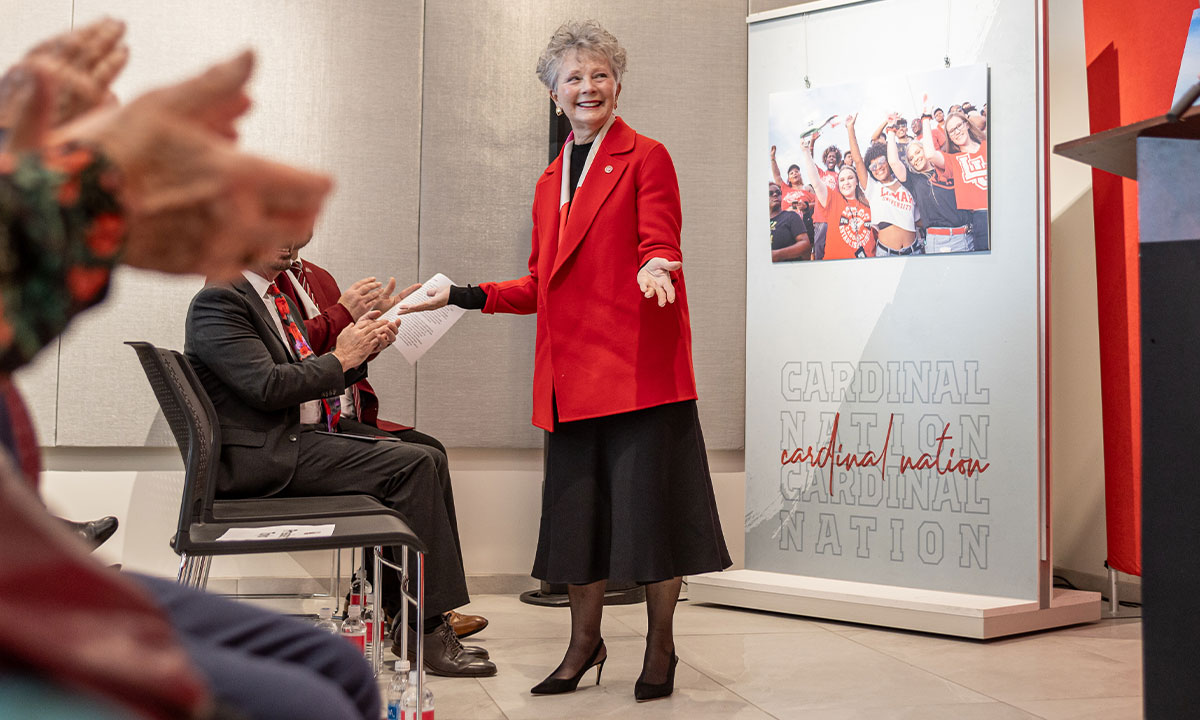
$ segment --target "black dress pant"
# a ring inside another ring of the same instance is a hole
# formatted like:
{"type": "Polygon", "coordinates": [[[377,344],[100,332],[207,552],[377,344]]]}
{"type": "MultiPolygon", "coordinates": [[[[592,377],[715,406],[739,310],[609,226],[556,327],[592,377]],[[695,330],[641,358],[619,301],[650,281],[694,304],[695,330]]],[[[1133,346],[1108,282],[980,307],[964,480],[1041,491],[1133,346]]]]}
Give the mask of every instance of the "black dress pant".
{"type": "MultiPolygon", "coordinates": [[[[398,617],[400,612],[401,592],[399,573],[385,571],[381,587],[384,609],[389,616],[398,617]]],[[[389,431],[372,427],[376,435],[391,435],[405,442],[427,447],[445,456],[446,447],[434,437],[413,429],[389,431]]],[[[374,583],[373,562],[374,550],[368,547],[363,554],[363,569],[368,582],[374,583]]],[[[450,507],[453,509],[452,487],[448,483],[445,489],[450,507]]],[[[415,555],[410,555],[410,564],[415,562],[415,555]]],[[[399,562],[394,556],[389,556],[394,562],[399,562]]],[[[459,554],[461,559],[461,546],[458,546],[459,554]]],[[[415,573],[415,563],[410,567],[415,573]]],[[[455,529],[457,534],[457,523],[455,529]]]]}
{"type": "MultiPolygon", "coordinates": [[[[280,496],[302,496],[364,494],[374,497],[403,516],[428,549],[425,566],[425,617],[434,617],[469,602],[466,586],[448,466],[444,453],[428,446],[391,440],[369,441],[308,431],[301,434],[298,466],[293,478],[280,496]]],[[[338,427],[342,432],[365,435],[380,435],[380,430],[345,418],[338,427]]],[[[383,585],[385,605],[394,611],[399,605],[398,591],[389,592],[389,582],[383,585]]]]}

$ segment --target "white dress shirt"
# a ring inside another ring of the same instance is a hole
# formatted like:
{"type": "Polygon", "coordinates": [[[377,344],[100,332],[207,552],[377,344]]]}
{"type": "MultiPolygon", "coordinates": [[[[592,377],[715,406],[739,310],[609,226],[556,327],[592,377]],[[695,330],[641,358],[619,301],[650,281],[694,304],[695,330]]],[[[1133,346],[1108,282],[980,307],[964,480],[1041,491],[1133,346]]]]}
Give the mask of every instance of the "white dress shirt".
{"type": "MultiPolygon", "coordinates": [[[[273,320],[277,331],[290,356],[294,359],[299,360],[289,335],[285,331],[277,307],[268,289],[273,282],[250,270],[243,270],[243,275],[259,295],[268,310],[268,314],[273,320]]],[[[316,424],[322,421],[322,409],[320,400],[306,401],[300,405],[300,423],[305,424],[316,424]]]]}
{"type": "MultiPolygon", "coordinates": [[[[306,317],[312,318],[322,314],[315,301],[309,294],[296,274],[290,270],[286,270],[293,287],[304,306],[303,313],[306,317]]],[[[355,400],[354,386],[350,384],[340,398],[341,404],[341,416],[353,419],[357,419],[355,400]]]]}

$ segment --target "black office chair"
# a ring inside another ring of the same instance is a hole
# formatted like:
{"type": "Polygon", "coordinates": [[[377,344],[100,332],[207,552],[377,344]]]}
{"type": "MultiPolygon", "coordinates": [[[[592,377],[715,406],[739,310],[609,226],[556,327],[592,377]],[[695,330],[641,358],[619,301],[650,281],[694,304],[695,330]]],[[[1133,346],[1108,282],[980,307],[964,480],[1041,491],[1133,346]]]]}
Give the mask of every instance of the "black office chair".
{"type": "MultiPolygon", "coordinates": [[[[404,599],[402,619],[407,620],[408,602],[415,604],[418,619],[424,617],[423,574],[425,547],[401,516],[368,496],[335,496],[230,500],[214,500],[220,445],[220,428],[216,412],[188,360],[176,351],[160,349],[146,342],[127,342],[137,353],[155,395],[173,433],[185,463],[184,487],[177,531],[170,544],[181,559],[177,579],[184,584],[205,588],[213,556],[375,547],[375,578],[381,577],[381,549],[385,546],[404,546],[416,553],[418,569],[414,576],[408,572],[407,552],[402,566],[404,599]],[[220,540],[228,531],[243,528],[264,528],[281,525],[335,525],[333,535],[322,537],[293,537],[258,540],[220,540]]],[[[373,643],[372,664],[377,674],[382,664],[382,636],[373,643]]],[[[375,617],[380,619],[380,583],[375,583],[372,601],[375,617]]],[[[422,655],[422,623],[417,622],[417,655],[422,655]]]]}

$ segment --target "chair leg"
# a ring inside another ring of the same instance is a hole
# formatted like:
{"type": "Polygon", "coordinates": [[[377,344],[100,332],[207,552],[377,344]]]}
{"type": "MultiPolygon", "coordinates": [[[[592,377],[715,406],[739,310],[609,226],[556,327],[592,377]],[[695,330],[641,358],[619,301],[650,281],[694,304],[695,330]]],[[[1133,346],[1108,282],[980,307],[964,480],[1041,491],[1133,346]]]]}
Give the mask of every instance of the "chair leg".
{"type": "MultiPolygon", "coordinates": [[[[417,704],[415,717],[424,718],[422,703],[424,685],[423,646],[424,608],[424,553],[418,552],[416,561],[417,567],[416,577],[417,581],[416,594],[416,609],[417,615],[415,644],[416,650],[417,685],[415,689],[417,704]]],[[[407,559],[407,550],[404,555],[407,559]]]]}
{"type": "MultiPolygon", "coordinates": [[[[401,573],[402,608],[401,613],[401,643],[407,654],[407,647],[409,646],[408,635],[410,631],[409,616],[410,588],[410,572],[408,547],[402,548],[401,573]]],[[[421,670],[422,666],[418,662],[417,669],[421,670]]],[[[421,653],[419,645],[416,652],[421,653]]],[[[418,628],[422,624],[418,622],[418,628]]]]}
{"type": "Polygon", "coordinates": [[[183,577],[182,584],[189,587],[195,586],[200,559],[194,556],[189,556],[185,562],[185,567],[183,571],[183,577]]]}
{"type": "Polygon", "coordinates": [[[373,572],[375,580],[371,597],[373,616],[372,622],[374,626],[372,630],[374,640],[372,648],[371,664],[375,675],[378,676],[382,667],[382,657],[383,639],[381,591],[383,566],[381,561],[382,547],[376,546],[374,550],[373,572]]]}
{"type": "Polygon", "coordinates": [[[202,559],[200,575],[198,579],[197,588],[202,590],[206,589],[212,562],[212,556],[207,556],[202,559]]]}
{"type": "Polygon", "coordinates": [[[330,573],[329,596],[336,599],[340,593],[340,549],[334,549],[330,558],[330,573]]]}
{"type": "MultiPolygon", "coordinates": [[[[423,686],[423,636],[425,600],[424,595],[424,553],[416,552],[416,566],[415,593],[413,589],[413,576],[410,571],[409,548],[401,547],[402,558],[399,567],[391,560],[382,560],[382,547],[376,547],[374,568],[377,581],[373,589],[373,600],[377,612],[381,601],[381,575],[383,565],[401,572],[401,601],[400,617],[396,620],[400,623],[398,641],[402,648],[408,648],[409,618],[409,603],[414,605],[417,618],[415,625],[416,664],[415,669],[419,670],[417,691],[419,699],[423,686]]],[[[378,660],[371,658],[377,674],[382,664],[381,655],[378,660]]],[[[420,700],[418,700],[418,717],[420,717],[420,700]]]]}

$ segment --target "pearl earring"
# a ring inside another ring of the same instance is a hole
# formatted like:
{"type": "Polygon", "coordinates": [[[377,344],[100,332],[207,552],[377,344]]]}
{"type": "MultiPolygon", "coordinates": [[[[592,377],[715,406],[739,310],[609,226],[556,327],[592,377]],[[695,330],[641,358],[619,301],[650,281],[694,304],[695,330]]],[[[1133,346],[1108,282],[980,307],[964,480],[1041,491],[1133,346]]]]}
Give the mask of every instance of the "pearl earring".
{"type": "Polygon", "coordinates": [[[561,116],[563,115],[563,111],[561,107],[562,106],[556,106],[556,111],[555,111],[557,116],[561,116]]]}

